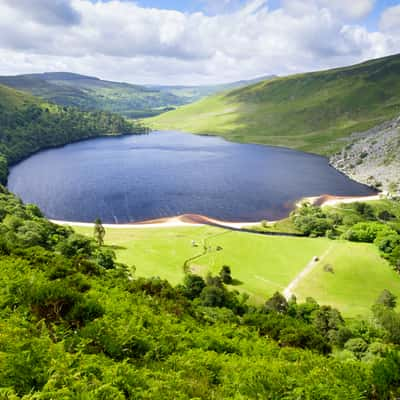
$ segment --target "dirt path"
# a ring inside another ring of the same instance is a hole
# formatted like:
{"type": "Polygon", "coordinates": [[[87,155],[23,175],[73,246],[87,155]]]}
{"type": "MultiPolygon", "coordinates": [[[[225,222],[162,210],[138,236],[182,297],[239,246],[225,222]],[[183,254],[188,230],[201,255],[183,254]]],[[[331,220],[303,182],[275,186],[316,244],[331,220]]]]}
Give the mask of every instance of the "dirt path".
{"type": "Polygon", "coordinates": [[[299,274],[290,282],[288,286],[284,289],[283,294],[286,299],[289,300],[293,294],[294,289],[295,289],[299,282],[309,274],[315,267],[318,264],[327,256],[334,246],[333,243],[323,254],[320,258],[319,256],[317,261],[313,258],[299,274]]]}

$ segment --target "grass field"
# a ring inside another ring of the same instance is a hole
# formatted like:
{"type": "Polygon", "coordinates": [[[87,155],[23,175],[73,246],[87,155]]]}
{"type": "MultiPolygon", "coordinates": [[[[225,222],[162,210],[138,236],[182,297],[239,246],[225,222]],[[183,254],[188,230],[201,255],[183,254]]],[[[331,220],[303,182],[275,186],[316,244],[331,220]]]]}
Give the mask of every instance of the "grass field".
{"type": "MultiPolygon", "coordinates": [[[[379,255],[375,247],[371,245],[319,239],[262,236],[254,234],[229,231],[213,227],[188,227],[149,229],[107,229],[106,244],[113,247],[116,252],[119,261],[135,267],[137,276],[159,276],[168,280],[173,284],[181,283],[183,276],[183,266],[186,260],[195,257],[190,264],[191,271],[205,276],[209,272],[217,274],[223,265],[230,265],[233,277],[237,282],[232,288],[249,293],[252,302],[260,304],[276,291],[282,291],[304,269],[314,256],[324,256],[315,266],[310,273],[303,278],[293,290],[299,301],[311,296],[322,304],[330,304],[339,308],[345,316],[368,315],[371,306],[381,291],[386,288],[400,297],[400,278],[379,255]],[[334,273],[325,272],[323,267],[328,264],[332,265],[334,273]],[[210,250],[202,256],[204,243],[210,250]],[[198,243],[198,247],[192,247],[192,239],[198,243]]],[[[76,227],[77,232],[92,236],[92,228],[76,227]]]]}
{"type": "Polygon", "coordinates": [[[326,71],[302,74],[265,81],[249,86],[213,96],[145,121],[154,129],[175,129],[197,133],[216,134],[233,141],[277,145],[326,155],[331,154],[343,147],[343,138],[356,131],[363,131],[393,117],[398,115],[400,104],[399,92],[400,86],[400,54],[353,66],[326,71]]]}

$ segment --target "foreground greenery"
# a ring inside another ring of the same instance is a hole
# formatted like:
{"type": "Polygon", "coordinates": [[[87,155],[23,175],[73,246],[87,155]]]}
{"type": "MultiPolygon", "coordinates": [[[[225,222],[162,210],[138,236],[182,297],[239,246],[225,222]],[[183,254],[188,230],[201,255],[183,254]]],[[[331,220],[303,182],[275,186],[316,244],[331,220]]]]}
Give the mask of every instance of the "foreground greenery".
{"type": "Polygon", "coordinates": [[[92,112],[85,112],[69,107],[61,107],[40,101],[36,98],[14,90],[0,84],[0,183],[6,183],[9,165],[17,162],[40,149],[62,145],[75,141],[105,135],[117,135],[127,133],[144,133],[148,131],[139,124],[130,122],[118,115],[102,111],[92,112]]]}
{"type": "Polygon", "coordinates": [[[93,399],[211,399],[392,399],[400,394],[400,355],[397,350],[400,339],[400,314],[395,313],[396,298],[388,291],[383,291],[373,307],[374,320],[345,322],[338,311],[329,306],[321,306],[309,297],[305,303],[287,302],[278,292],[259,307],[247,305],[246,296],[228,290],[223,282],[235,279],[234,271],[225,268],[218,274],[205,279],[189,271],[180,285],[174,287],[160,278],[136,278],[124,265],[116,263],[111,250],[99,246],[95,241],[75,233],[71,229],[54,225],[42,217],[37,207],[24,205],[2,187],[0,200],[0,399],[47,399],[70,398],[93,399]]]}
{"type": "Polygon", "coordinates": [[[197,133],[218,134],[230,140],[283,146],[326,155],[331,154],[343,147],[342,138],[355,131],[361,131],[397,116],[399,112],[400,102],[399,92],[400,86],[400,55],[396,55],[345,68],[340,68],[327,71],[302,74],[267,81],[210,97],[151,119],[152,127],[162,129],[175,129],[197,133]]]}

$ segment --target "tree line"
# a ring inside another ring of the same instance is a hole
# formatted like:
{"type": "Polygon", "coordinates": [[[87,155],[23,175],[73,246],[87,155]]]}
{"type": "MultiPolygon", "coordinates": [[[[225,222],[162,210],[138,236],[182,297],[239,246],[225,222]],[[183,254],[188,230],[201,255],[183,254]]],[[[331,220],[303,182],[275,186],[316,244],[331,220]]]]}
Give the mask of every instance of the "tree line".
{"type": "Polygon", "coordinates": [[[5,184],[7,180],[9,166],[42,149],[58,146],[84,139],[107,135],[116,135],[136,133],[147,133],[149,129],[136,122],[129,121],[118,115],[103,111],[85,112],[73,107],[63,107],[47,104],[24,103],[21,107],[6,107],[0,103],[0,183],[5,184]]]}

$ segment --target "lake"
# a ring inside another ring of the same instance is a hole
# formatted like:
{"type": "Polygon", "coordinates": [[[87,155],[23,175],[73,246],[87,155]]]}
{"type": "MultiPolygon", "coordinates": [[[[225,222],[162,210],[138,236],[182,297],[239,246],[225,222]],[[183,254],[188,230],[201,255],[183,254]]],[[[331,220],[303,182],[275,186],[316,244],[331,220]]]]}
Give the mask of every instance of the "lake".
{"type": "Polygon", "coordinates": [[[303,197],[325,194],[340,195],[367,195],[375,193],[372,189],[351,180],[330,166],[326,158],[287,149],[259,145],[232,143],[218,137],[196,135],[170,131],[139,135],[93,139],[38,153],[12,167],[9,176],[9,189],[22,198],[24,202],[37,204],[48,218],[72,221],[93,222],[97,217],[108,223],[124,223],[192,213],[206,215],[214,218],[231,221],[258,221],[264,219],[274,220],[288,215],[295,201],[303,197]]]}

